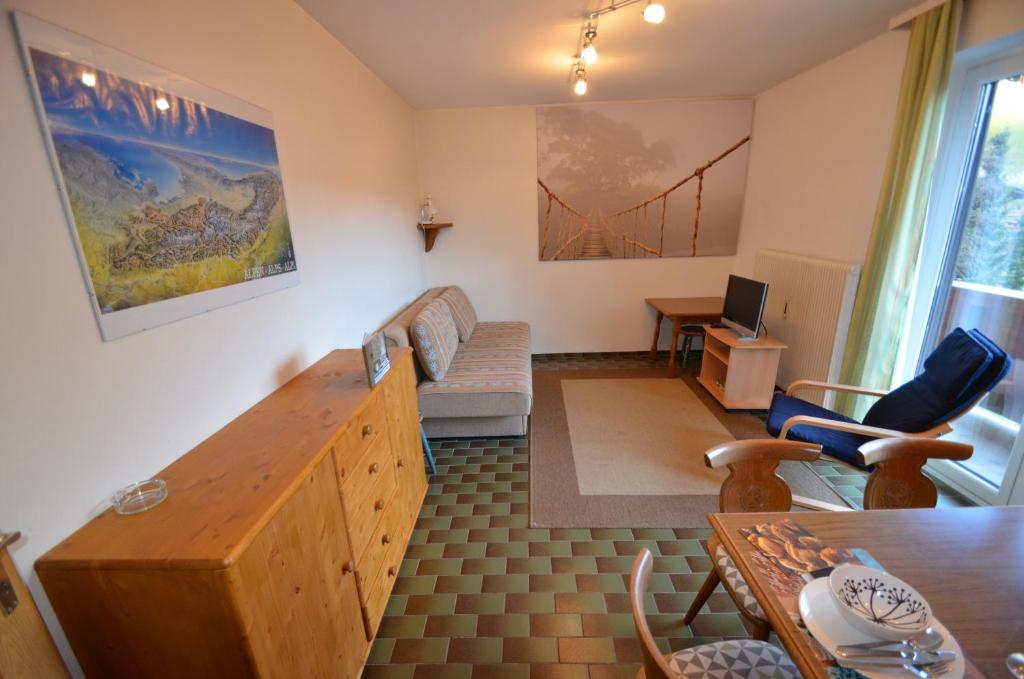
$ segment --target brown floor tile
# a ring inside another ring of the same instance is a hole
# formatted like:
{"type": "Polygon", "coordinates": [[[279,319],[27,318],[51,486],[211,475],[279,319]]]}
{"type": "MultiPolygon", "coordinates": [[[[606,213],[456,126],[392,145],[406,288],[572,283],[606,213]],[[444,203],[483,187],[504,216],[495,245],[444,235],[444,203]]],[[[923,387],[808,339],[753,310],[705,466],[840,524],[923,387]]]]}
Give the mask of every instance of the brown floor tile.
{"type": "Polygon", "coordinates": [[[482,637],[529,637],[529,616],[525,614],[486,614],[478,616],[477,634],[482,637]]]}
{"type": "Polygon", "coordinates": [[[642,662],[643,656],[639,639],[635,636],[631,638],[617,638],[613,639],[614,648],[617,660],[621,663],[627,663],[642,662]]]}
{"type": "Polygon", "coordinates": [[[580,614],[535,614],[530,616],[530,637],[567,637],[584,635],[580,614]]]}
{"type": "Polygon", "coordinates": [[[586,665],[578,664],[532,664],[530,670],[530,679],[589,679],[589,670],[586,665]]]}
{"type": "Polygon", "coordinates": [[[640,668],[640,663],[631,663],[629,664],[613,664],[599,665],[593,664],[589,666],[590,674],[590,679],[634,679],[638,673],[640,668]]]}
{"type": "Polygon", "coordinates": [[[549,663],[558,662],[559,655],[557,642],[556,638],[506,638],[504,642],[502,659],[503,663],[549,663]]]}
{"type": "Polygon", "coordinates": [[[529,679],[530,675],[530,666],[526,664],[479,664],[474,666],[472,679],[529,679]]]}
{"type": "Polygon", "coordinates": [[[469,663],[474,665],[484,663],[500,663],[502,651],[502,638],[463,638],[461,639],[452,639],[448,647],[447,658],[447,663],[469,663]]]}
{"type": "Polygon", "coordinates": [[[554,603],[555,595],[552,593],[510,593],[506,595],[505,612],[510,613],[554,613],[554,603]]]}
{"type": "MultiPolygon", "coordinates": [[[[417,665],[414,672],[413,679],[471,679],[473,668],[472,664],[446,664],[425,664],[417,665]]],[[[365,673],[362,679],[366,679],[365,673]]]]}
{"type": "Polygon", "coordinates": [[[554,593],[555,605],[555,611],[559,613],[602,613],[606,612],[605,596],[601,593],[593,592],[583,592],[579,593],[554,593]]]}
{"type": "Polygon", "coordinates": [[[615,663],[615,653],[612,638],[581,638],[562,638],[558,639],[559,647],[559,661],[565,663],[615,663]]]}

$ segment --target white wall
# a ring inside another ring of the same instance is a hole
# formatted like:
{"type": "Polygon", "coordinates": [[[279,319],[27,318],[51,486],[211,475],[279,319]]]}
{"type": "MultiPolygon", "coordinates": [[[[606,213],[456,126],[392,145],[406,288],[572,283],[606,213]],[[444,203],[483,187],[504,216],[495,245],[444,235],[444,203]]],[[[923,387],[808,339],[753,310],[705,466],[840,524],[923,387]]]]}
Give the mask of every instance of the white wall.
{"type": "Polygon", "coordinates": [[[654,317],[642,300],[646,297],[721,295],[735,257],[714,257],[600,261],[540,262],[538,256],[535,107],[502,107],[417,111],[415,116],[421,189],[432,196],[441,221],[452,221],[454,226],[441,232],[433,250],[425,257],[429,285],[457,284],[463,286],[483,320],[525,320],[532,325],[532,348],[535,353],[642,350],[650,346],[654,317]]]}
{"type": "MultiPolygon", "coordinates": [[[[151,476],[334,347],[357,346],[362,334],[424,289],[422,238],[414,229],[418,199],[412,110],[290,0],[179,0],[175,2],[100,0],[35,0],[19,7],[41,18],[76,31],[272,111],[301,280],[300,286],[108,343],[100,340],[53,179],[9,20],[0,25],[0,173],[3,240],[0,291],[2,297],[0,425],[0,528],[21,531],[28,537],[13,549],[14,560],[38,598],[43,594],[31,567],[37,556],[79,527],[116,487],[151,476]]],[[[14,7],[12,0],[0,0],[3,10],[14,7]]],[[[48,604],[40,602],[52,626],[48,604]]]]}
{"type": "Polygon", "coordinates": [[[898,93],[908,38],[907,31],[891,31],[760,94],[756,100],[751,157],[736,271],[751,274],[755,253],[762,248],[774,248],[806,255],[861,263],[864,259],[895,118],[898,93]]]}

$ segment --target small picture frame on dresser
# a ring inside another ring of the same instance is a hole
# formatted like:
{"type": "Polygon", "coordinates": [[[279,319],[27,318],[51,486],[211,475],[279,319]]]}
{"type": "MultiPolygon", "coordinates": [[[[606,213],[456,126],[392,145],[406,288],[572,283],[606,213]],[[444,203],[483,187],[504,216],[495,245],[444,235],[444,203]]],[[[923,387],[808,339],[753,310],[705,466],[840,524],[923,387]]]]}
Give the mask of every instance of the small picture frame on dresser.
{"type": "Polygon", "coordinates": [[[368,380],[371,387],[377,385],[390,368],[390,362],[383,333],[379,331],[371,334],[364,334],[362,349],[368,380]]]}

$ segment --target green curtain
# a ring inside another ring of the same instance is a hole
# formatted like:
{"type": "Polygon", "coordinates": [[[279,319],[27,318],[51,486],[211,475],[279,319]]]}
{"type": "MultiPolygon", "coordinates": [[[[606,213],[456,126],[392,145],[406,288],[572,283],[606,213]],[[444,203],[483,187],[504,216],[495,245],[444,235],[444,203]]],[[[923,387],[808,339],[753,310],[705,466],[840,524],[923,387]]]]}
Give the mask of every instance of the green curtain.
{"type": "MultiPolygon", "coordinates": [[[[960,11],[960,0],[949,0],[913,20],[899,97],[896,121],[866,257],[858,290],[840,376],[843,383],[884,389],[890,387],[900,342],[908,313],[910,291],[913,283],[924,227],[936,149],[944,111],[949,75],[956,44],[960,11]]],[[[837,401],[837,409],[859,419],[873,400],[863,397],[843,395],[837,401]]]]}

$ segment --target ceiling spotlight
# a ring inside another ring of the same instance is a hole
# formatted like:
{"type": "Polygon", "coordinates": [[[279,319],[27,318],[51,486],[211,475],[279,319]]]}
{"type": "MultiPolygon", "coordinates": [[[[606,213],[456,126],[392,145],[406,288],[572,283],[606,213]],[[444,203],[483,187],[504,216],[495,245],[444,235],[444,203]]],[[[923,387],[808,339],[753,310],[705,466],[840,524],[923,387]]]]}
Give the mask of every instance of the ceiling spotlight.
{"type": "Polygon", "coordinates": [[[574,86],[574,91],[576,94],[581,96],[586,94],[588,87],[584,69],[580,66],[576,71],[574,86]]]}
{"type": "Polygon", "coordinates": [[[84,72],[81,77],[81,81],[85,86],[90,87],[94,87],[96,84],[96,74],[92,72],[84,72]]]}
{"type": "Polygon", "coordinates": [[[664,21],[666,13],[664,6],[659,3],[649,1],[643,12],[643,16],[646,21],[653,24],[659,24],[664,21]]]}
{"type": "Polygon", "coordinates": [[[593,42],[596,37],[596,30],[589,27],[585,34],[583,48],[580,54],[581,57],[588,65],[592,64],[598,60],[598,54],[593,42]]]}
{"type": "Polygon", "coordinates": [[[169,109],[170,105],[168,101],[165,97],[158,97],[155,102],[156,108],[161,111],[165,111],[169,109]]]}

